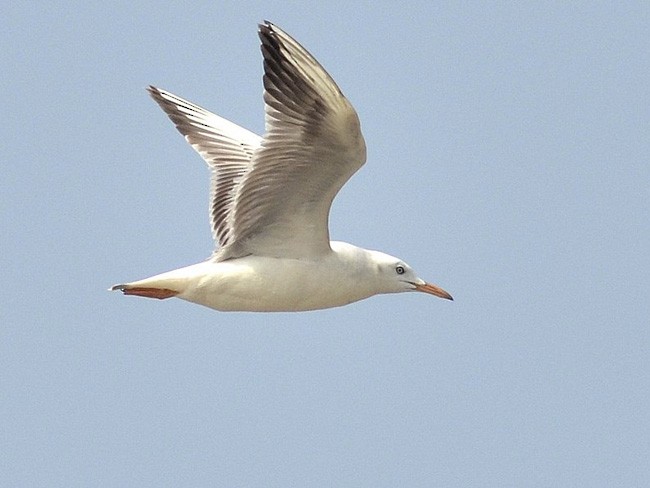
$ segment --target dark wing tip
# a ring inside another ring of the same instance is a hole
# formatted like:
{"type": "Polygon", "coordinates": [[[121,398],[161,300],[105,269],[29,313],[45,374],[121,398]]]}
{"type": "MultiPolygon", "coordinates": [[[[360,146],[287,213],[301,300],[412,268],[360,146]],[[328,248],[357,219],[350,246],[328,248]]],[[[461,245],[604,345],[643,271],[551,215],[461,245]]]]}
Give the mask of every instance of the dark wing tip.
{"type": "Polygon", "coordinates": [[[149,85],[146,89],[151,97],[157,102],[159,103],[163,101],[164,101],[164,99],[162,95],[162,91],[158,88],[152,85],[149,85]]]}
{"type": "Polygon", "coordinates": [[[187,137],[191,132],[187,122],[187,118],[179,107],[190,108],[194,111],[199,111],[204,110],[199,107],[192,104],[169,92],[150,85],[147,89],[151,97],[169,117],[182,135],[187,137]]]}
{"type": "Polygon", "coordinates": [[[265,19],[259,24],[258,25],[260,31],[264,31],[268,32],[272,30],[276,26],[270,21],[265,19]]]}
{"type": "Polygon", "coordinates": [[[276,26],[272,23],[265,20],[264,23],[258,24],[258,35],[261,41],[263,46],[265,45],[272,44],[277,50],[277,38],[278,34],[276,26]]]}

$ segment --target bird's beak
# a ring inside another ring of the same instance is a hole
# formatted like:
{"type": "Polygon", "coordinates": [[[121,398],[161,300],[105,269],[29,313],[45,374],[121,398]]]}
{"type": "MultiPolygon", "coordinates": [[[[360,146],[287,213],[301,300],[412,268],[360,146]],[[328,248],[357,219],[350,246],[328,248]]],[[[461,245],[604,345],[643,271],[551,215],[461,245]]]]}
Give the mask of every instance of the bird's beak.
{"type": "Polygon", "coordinates": [[[414,283],[415,290],[418,291],[434,295],[441,298],[447,299],[453,301],[453,297],[447,292],[441,288],[435,285],[428,283],[424,282],[421,284],[414,283]]]}

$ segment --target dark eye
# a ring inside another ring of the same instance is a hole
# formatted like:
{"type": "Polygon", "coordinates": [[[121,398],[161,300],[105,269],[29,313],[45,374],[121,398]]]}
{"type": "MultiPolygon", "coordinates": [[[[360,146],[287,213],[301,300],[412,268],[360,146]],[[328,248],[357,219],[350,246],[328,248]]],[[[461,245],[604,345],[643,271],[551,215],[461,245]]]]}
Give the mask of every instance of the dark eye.
{"type": "Polygon", "coordinates": [[[397,274],[399,274],[400,275],[405,273],[405,270],[403,266],[399,265],[395,268],[397,274]]]}

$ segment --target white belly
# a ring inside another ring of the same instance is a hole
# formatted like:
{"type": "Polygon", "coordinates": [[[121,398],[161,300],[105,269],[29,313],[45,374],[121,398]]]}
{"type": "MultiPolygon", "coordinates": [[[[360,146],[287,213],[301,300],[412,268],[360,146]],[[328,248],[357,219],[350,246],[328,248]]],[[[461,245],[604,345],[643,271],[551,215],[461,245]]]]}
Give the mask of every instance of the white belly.
{"type": "Polygon", "coordinates": [[[356,301],[366,298],[375,293],[359,282],[335,260],[309,261],[248,256],[243,258],[217,263],[205,262],[160,275],[160,277],[177,273],[184,275],[182,292],[176,297],[222,311],[303,311],[341,306],[356,301]]]}

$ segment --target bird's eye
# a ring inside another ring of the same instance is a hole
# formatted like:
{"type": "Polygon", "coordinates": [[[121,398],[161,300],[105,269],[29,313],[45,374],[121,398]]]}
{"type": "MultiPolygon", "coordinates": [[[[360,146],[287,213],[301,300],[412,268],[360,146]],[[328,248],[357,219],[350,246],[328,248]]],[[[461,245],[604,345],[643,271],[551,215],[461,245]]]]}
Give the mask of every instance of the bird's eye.
{"type": "Polygon", "coordinates": [[[400,275],[405,273],[405,271],[404,267],[400,265],[395,268],[396,272],[396,273],[400,275]]]}

